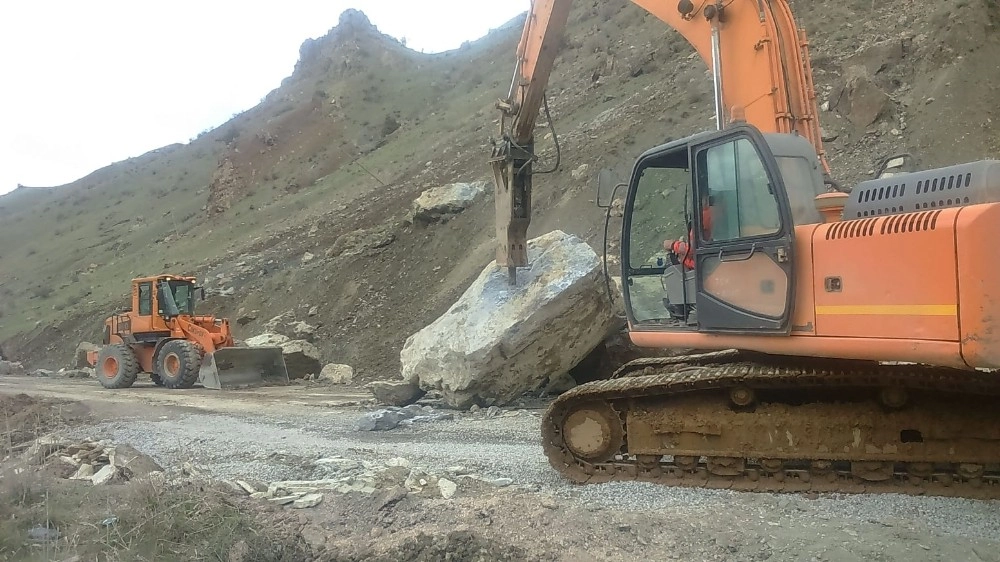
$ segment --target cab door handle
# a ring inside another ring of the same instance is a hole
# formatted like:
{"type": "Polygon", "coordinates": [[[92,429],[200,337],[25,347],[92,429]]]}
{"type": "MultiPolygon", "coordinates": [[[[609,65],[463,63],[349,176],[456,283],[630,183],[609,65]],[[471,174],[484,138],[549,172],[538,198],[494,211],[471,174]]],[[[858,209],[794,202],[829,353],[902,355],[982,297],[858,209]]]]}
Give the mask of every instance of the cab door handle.
{"type": "Polygon", "coordinates": [[[725,255],[725,250],[720,250],[718,258],[720,262],[736,262],[749,260],[756,253],[757,249],[756,244],[753,244],[749,250],[745,255],[726,258],[725,255]]]}

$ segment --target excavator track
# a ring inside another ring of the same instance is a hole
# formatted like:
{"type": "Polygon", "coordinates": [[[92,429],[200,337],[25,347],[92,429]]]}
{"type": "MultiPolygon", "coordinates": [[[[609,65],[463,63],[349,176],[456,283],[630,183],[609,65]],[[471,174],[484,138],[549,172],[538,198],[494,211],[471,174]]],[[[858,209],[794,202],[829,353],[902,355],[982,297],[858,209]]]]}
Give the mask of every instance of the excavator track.
{"type": "Polygon", "coordinates": [[[580,385],[554,400],[542,419],[543,448],[552,466],[567,479],[580,483],[643,481],[678,486],[773,492],[895,493],[989,499],[1000,498],[1000,375],[911,365],[764,356],[735,352],[718,352],[701,355],[639,359],[622,366],[611,378],[580,385]]]}

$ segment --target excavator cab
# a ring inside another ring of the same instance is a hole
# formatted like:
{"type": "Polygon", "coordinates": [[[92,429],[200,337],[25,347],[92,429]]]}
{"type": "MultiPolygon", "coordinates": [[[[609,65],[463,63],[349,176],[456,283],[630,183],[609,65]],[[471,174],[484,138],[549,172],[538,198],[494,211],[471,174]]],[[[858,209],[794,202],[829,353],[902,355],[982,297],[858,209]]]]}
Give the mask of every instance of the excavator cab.
{"type": "Polygon", "coordinates": [[[797,222],[819,222],[814,198],[824,190],[815,153],[807,141],[790,134],[763,134],[752,125],[738,125],[722,131],[702,133],[651,149],[640,156],[634,166],[626,198],[622,237],[622,278],[628,319],[634,331],[694,330],[701,332],[789,334],[794,290],[794,228],[797,222]],[[680,200],[684,206],[684,221],[676,221],[671,231],[669,217],[676,217],[680,200]],[[671,255],[671,248],[683,247],[688,256],[671,255]],[[669,243],[680,234],[683,245],[669,243]],[[795,183],[790,188],[786,176],[795,183]],[[685,232],[676,232],[681,224],[685,232]]]}

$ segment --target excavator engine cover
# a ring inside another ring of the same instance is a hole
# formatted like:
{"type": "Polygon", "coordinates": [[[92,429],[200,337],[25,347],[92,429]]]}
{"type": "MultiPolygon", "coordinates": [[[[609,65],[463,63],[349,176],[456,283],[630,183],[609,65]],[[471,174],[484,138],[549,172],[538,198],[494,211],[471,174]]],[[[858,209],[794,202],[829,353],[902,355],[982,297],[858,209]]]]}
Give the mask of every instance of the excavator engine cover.
{"type": "Polygon", "coordinates": [[[199,382],[206,388],[218,390],[244,386],[267,384],[288,384],[289,380],[281,349],[277,347],[248,348],[244,347],[225,347],[217,350],[213,353],[206,353],[203,359],[199,375],[199,382]]]}
{"type": "Polygon", "coordinates": [[[853,189],[842,212],[845,220],[978,204],[1000,202],[1000,160],[982,160],[940,168],[903,174],[862,182],[853,189]]]}

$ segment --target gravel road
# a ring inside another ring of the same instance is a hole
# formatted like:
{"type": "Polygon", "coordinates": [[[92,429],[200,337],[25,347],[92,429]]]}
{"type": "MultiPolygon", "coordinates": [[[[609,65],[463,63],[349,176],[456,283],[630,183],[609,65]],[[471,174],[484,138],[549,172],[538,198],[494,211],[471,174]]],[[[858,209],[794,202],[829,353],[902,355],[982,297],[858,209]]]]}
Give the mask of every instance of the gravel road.
{"type": "MultiPolygon", "coordinates": [[[[355,431],[354,424],[368,409],[361,405],[324,407],[335,400],[314,389],[288,389],[290,407],[273,395],[254,411],[239,394],[236,406],[219,397],[199,398],[199,409],[170,405],[144,406],[149,394],[120,394],[110,403],[107,394],[84,395],[105,420],[70,430],[72,437],[104,438],[131,445],[166,467],[177,467],[187,461],[219,478],[267,481],[311,478],[314,459],[335,456],[380,463],[399,456],[416,465],[438,473],[460,464],[489,478],[511,478],[514,488],[541,502],[545,497],[581,512],[584,519],[634,515],[685,529],[691,540],[710,540],[713,549],[734,553],[731,559],[786,557],[825,560],[1000,560],[1000,502],[896,495],[819,495],[773,494],[673,488],[641,483],[623,483],[577,486],[560,479],[548,465],[538,440],[539,409],[511,410],[489,417],[485,411],[454,413],[454,419],[419,423],[385,432],[355,431]]],[[[34,391],[80,396],[80,392],[35,385],[34,391]]],[[[696,558],[709,551],[691,550],[696,558]]],[[[0,384],[0,393],[15,390],[0,384]]]]}

